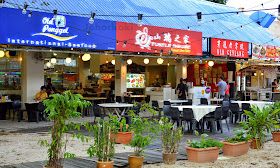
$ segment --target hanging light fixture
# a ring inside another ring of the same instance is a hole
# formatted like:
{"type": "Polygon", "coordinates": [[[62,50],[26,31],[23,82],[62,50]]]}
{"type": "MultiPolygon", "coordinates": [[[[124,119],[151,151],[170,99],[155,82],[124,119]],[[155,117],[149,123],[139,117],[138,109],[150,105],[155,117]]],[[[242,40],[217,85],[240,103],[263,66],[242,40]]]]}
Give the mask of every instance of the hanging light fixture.
{"type": "Polygon", "coordinates": [[[57,60],[56,57],[51,57],[51,63],[54,64],[58,61],[57,60]]]}
{"type": "Polygon", "coordinates": [[[51,62],[47,62],[46,65],[47,67],[51,67],[51,62]]]}
{"type": "Polygon", "coordinates": [[[32,14],[32,11],[29,11],[28,17],[31,18],[32,14]]]}
{"type": "Polygon", "coordinates": [[[114,65],[115,65],[115,61],[114,59],[110,62],[114,65]]]}
{"type": "Polygon", "coordinates": [[[143,60],[144,64],[149,64],[149,62],[150,62],[148,58],[146,58],[143,60]]]}
{"type": "Polygon", "coordinates": [[[2,50],[0,50],[0,56],[1,58],[5,56],[5,52],[2,50]]]}
{"type": "Polygon", "coordinates": [[[169,60],[167,65],[170,66],[169,60]]]}
{"type": "Polygon", "coordinates": [[[25,14],[28,12],[26,10],[28,6],[27,4],[24,4],[24,9],[23,7],[22,14],[26,15],[25,14]]]}
{"type": "Polygon", "coordinates": [[[133,61],[131,60],[133,59],[128,59],[127,62],[128,65],[131,65],[133,61]]]}
{"type": "Polygon", "coordinates": [[[210,61],[209,60],[208,65],[212,67],[213,65],[214,67],[214,61],[210,61]]]}
{"type": "Polygon", "coordinates": [[[138,14],[138,25],[140,28],[143,24],[142,25],[142,20],[143,14],[138,14]]]}
{"type": "Polygon", "coordinates": [[[65,60],[67,64],[70,64],[72,61],[71,57],[67,57],[65,60]]]}
{"type": "Polygon", "coordinates": [[[87,31],[87,35],[91,34],[90,33],[90,31],[87,31]]]}
{"type": "Polygon", "coordinates": [[[158,58],[157,61],[158,64],[163,64],[164,60],[162,58],[158,58]]]}
{"type": "Polygon", "coordinates": [[[197,16],[198,22],[201,22],[202,17],[202,13],[201,12],[197,12],[197,16]]]}
{"type": "Polygon", "coordinates": [[[199,64],[202,64],[202,59],[200,59],[199,64]]]}
{"type": "Polygon", "coordinates": [[[94,22],[95,13],[91,12],[91,18],[89,20],[89,24],[93,24],[94,22]]]}
{"type": "Polygon", "coordinates": [[[124,41],[123,47],[125,48],[127,43],[127,41],[124,41]]]}
{"type": "Polygon", "coordinates": [[[54,14],[53,18],[56,19],[57,15],[57,10],[53,10],[53,14],[54,14]]]}
{"type": "Polygon", "coordinates": [[[82,60],[85,61],[89,61],[91,57],[91,55],[86,53],[82,56],[82,60]]]}

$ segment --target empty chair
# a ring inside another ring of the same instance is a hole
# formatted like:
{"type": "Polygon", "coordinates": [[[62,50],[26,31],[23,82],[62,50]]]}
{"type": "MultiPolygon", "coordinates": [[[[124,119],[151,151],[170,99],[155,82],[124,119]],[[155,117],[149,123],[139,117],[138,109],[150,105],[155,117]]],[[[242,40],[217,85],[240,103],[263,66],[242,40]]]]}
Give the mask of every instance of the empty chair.
{"type": "Polygon", "coordinates": [[[145,102],[149,104],[150,102],[150,95],[147,95],[146,99],[145,97],[145,102]]]}
{"type": "Polygon", "coordinates": [[[230,131],[227,119],[230,115],[229,105],[223,105],[222,108],[222,115],[221,120],[225,120],[226,122],[226,126],[227,124],[228,131],[230,131]]]}
{"type": "Polygon", "coordinates": [[[187,102],[183,102],[182,105],[192,105],[192,99],[187,99],[188,101],[187,102]]]}
{"type": "Polygon", "coordinates": [[[132,103],[132,101],[131,97],[125,96],[124,98],[124,102],[127,103],[132,103]]]}
{"type": "Polygon", "coordinates": [[[194,117],[193,110],[190,108],[184,108],[183,111],[183,121],[187,122],[186,123],[190,122],[191,128],[193,132],[194,135],[195,133],[197,123],[197,121],[194,117]]]}
{"type": "Polygon", "coordinates": [[[171,119],[171,110],[170,112],[171,108],[171,105],[163,105],[163,110],[164,116],[168,118],[169,119],[171,119]]]}
{"type": "MultiPolygon", "coordinates": [[[[251,108],[251,107],[250,103],[242,103],[242,114],[244,114],[246,109],[246,111],[252,111],[251,108]]],[[[246,115],[243,115],[243,118],[247,119],[246,115]]],[[[240,116],[240,122],[242,120],[240,116]]]]}
{"type": "Polygon", "coordinates": [[[92,123],[95,123],[97,117],[100,117],[101,119],[105,119],[104,118],[109,116],[107,115],[103,113],[102,114],[101,107],[97,105],[93,105],[93,109],[94,115],[95,119],[94,117],[94,122],[92,123]]]}
{"type": "Polygon", "coordinates": [[[116,96],[116,102],[121,103],[122,103],[122,99],[121,96],[116,96]]]}
{"type": "Polygon", "coordinates": [[[181,116],[180,117],[181,113],[178,108],[171,108],[171,118],[174,124],[174,122],[177,122],[177,126],[181,127],[181,123],[183,118],[181,116]]]}
{"type": "Polygon", "coordinates": [[[239,114],[241,119],[242,112],[240,112],[240,108],[238,104],[239,103],[231,103],[229,107],[232,115],[231,116],[231,121],[233,124],[233,115],[235,119],[235,124],[237,120],[239,116],[239,114]]]}
{"type": "Polygon", "coordinates": [[[208,100],[205,98],[201,98],[200,100],[200,104],[203,105],[208,105],[208,100]]]}
{"type": "MultiPolygon", "coordinates": [[[[156,111],[158,111],[158,116],[159,120],[161,117],[161,111],[163,111],[159,109],[159,106],[158,101],[154,100],[152,100],[152,108],[156,111]]],[[[154,117],[154,114],[153,115],[154,117]]]]}
{"type": "Polygon", "coordinates": [[[19,109],[21,108],[21,104],[20,100],[15,100],[12,102],[13,114],[13,121],[14,119],[15,114],[16,112],[18,117],[18,121],[19,123],[21,119],[22,121],[23,112],[19,109]]]}
{"type": "Polygon", "coordinates": [[[164,101],[164,105],[171,105],[170,101],[164,101]]]}
{"type": "Polygon", "coordinates": [[[204,128],[205,122],[210,122],[211,124],[211,128],[215,135],[216,127],[217,129],[216,122],[219,122],[220,125],[221,133],[223,133],[221,118],[222,114],[222,107],[217,107],[212,117],[204,117],[202,126],[202,130],[204,133],[204,128]]]}

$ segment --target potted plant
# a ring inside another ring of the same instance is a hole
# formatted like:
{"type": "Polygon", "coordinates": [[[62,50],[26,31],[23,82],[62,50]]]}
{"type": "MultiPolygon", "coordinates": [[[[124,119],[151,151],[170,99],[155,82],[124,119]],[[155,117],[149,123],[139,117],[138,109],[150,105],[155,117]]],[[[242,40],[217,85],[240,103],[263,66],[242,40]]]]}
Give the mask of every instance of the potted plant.
{"type": "MultiPolygon", "coordinates": [[[[273,141],[276,142],[280,142],[280,132],[279,128],[280,122],[280,113],[278,113],[280,112],[276,113],[271,117],[275,117],[273,118],[278,122],[276,127],[273,127],[272,132],[271,132],[273,137],[273,141]]],[[[278,101],[275,102],[275,103],[271,105],[271,110],[273,111],[279,109],[280,109],[280,102],[278,101]]]]}
{"type": "MultiPolygon", "coordinates": [[[[130,168],[141,168],[143,164],[143,160],[144,158],[143,153],[146,147],[152,143],[152,140],[154,140],[156,135],[158,132],[158,127],[153,125],[154,123],[153,121],[149,121],[148,118],[142,118],[138,115],[135,114],[133,110],[130,110],[130,114],[132,118],[132,127],[133,137],[131,141],[129,143],[130,146],[134,148],[134,154],[130,155],[129,155],[128,159],[129,165],[130,168]]],[[[140,111],[145,110],[147,110],[152,113],[156,113],[155,112],[148,104],[143,104],[140,110],[140,111]]]]}
{"type": "Polygon", "coordinates": [[[159,126],[161,134],[161,138],[163,149],[163,153],[162,151],[163,157],[163,163],[168,165],[175,164],[175,163],[177,160],[178,150],[179,146],[179,142],[183,136],[182,129],[183,128],[178,128],[177,129],[176,124],[172,124],[166,117],[162,117],[160,121],[159,122],[159,126]]]}
{"type": "Polygon", "coordinates": [[[250,136],[242,131],[237,133],[236,134],[234,138],[229,138],[223,141],[220,142],[224,144],[224,146],[222,148],[224,157],[225,156],[229,156],[233,157],[241,155],[248,153],[249,148],[251,143],[250,136]]]}
{"type": "MultiPolygon", "coordinates": [[[[72,129],[76,129],[80,130],[81,124],[76,124],[72,122],[72,118],[81,118],[81,113],[76,111],[78,107],[83,108],[91,104],[90,103],[82,100],[82,96],[78,94],[73,94],[69,91],[67,91],[62,94],[54,94],[50,96],[50,99],[44,100],[43,103],[46,107],[45,112],[49,114],[47,118],[53,122],[52,126],[49,132],[51,135],[51,141],[45,140],[40,140],[39,143],[43,146],[48,147],[48,161],[45,167],[52,168],[59,168],[63,167],[63,158],[72,158],[76,155],[66,152],[65,150],[68,139],[67,135],[65,133],[72,130],[72,129]]],[[[81,134],[77,134],[73,133],[73,137],[77,137],[79,139],[88,141],[88,139],[81,134]]]]}
{"type": "Polygon", "coordinates": [[[88,129],[93,132],[94,145],[90,145],[90,146],[87,152],[90,156],[91,158],[94,156],[98,157],[97,158],[96,165],[97,163],[97,168],[113,168],[113,163],[112,159],[115,153],[114,146],[115,142],[111,140],[111,134],[113,133],[109,122],[102,119],[98,122],[98,123],[90,127],[92,128],[88,129]]]}
{"type": "MultiPolygon", "coordinates": [[[[221,146],[222,148],[224,144],[218,141],[215,141],[211,139],[206,140],[203,138],[205,138],[209,135],[205,134],[203,134],[201,135],[201,139],[200,143],[198,140],[193,140],[192,142],[188,139],[190,146],[185,147],[187,152],[188,159],[189,161],[199,163],[214,162],[217,160],[221,146]]],[[[196,130],[195,134],[198,136],[198,132],[196,130]]]]}
{"type": "MultiPolygon", "coordinates": [[[[126,119],[122,117],[120,122],[119,119],[117,116],[108,115],[110,116],[110,121],[112,124],[112,128],[115,134],[115,143],[123,144],[127,144],[131,141],[132,137],[132,134],[130,126],[127,124],[126,123],[126,119]]],[[[111,139],[113,140],[113,133],[111,139]]]]}
{"type": "Polygon", "coordinates": [[[244,131],[245,129],[252,140],[251,145],[252,148],[257,149],[261,149],[259,148],[263,146],[264,139],[268,136],[264,132],[269,133],[272,129],[274,127],[278,127],[278,123],[273,116],[280,111],[277,109],[271,110],[271,108],[265,108],[265,107],[261,110],[257,107],[253,106],[252,108],[251,106],[252,111],[246,111],[245,109],[244,115],[246,115],[249,117],[246,121],[242,122],[238,122],[241,124],[239,125],[244,131]]]}

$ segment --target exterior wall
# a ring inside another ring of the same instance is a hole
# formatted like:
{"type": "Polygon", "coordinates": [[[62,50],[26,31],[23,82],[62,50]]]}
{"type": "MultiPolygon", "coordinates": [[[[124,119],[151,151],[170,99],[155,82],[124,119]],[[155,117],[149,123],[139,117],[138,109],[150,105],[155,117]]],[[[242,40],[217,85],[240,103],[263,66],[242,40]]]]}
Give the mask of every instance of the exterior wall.
{"type": "Polygon", "coordinates": [[[115,76],[115,96],[123,96],[124,92],[126,92],[127,91],[126,84],[127,65],[126,60],[122,57],[116,57],[115,76]]]}

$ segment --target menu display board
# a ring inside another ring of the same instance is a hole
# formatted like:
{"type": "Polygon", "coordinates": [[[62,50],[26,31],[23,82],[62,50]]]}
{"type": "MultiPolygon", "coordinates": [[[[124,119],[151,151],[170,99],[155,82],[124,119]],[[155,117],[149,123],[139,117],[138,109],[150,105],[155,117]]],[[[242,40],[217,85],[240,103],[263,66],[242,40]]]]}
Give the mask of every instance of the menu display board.
{"type": "Polygon", "coordinates": [[[220,56],[224,57],[227,55],[231,56],[229,57],[242,58],[249,58],[249,53],[248,51],[249,47],[249,43],[247,42],[238,41],[230,40],[223,39],[211,38],[211,54],[213,54],[215,56],[220,56]]]}
{"type": "Polygon", "coordinates": [[[144,74],[127,74],[126,77],[126,87],[129,88],[144,88],[146,87],[145,83],[146,85],[146,75],[144,74]]]}
{"type": "Polygon", "coordinates": [[[280,60],[280,47],[268,45],[262,45],[254,44],[253,42],[252,47],[252,59],[269,60],[269,59],[273,60],[278,61],[280,60]]]}

